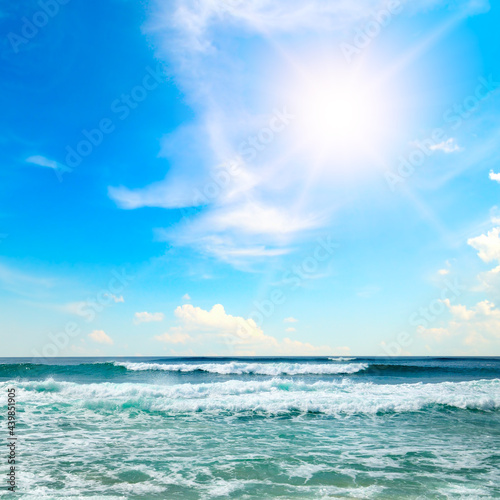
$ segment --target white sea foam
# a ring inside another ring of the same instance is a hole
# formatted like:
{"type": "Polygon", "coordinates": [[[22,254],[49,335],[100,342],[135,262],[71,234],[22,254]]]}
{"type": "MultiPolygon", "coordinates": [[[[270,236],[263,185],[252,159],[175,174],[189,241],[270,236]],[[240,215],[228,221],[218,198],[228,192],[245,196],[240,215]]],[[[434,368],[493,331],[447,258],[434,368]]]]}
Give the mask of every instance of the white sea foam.
{"type": "Polygon", "coordinates": [[[120,411],[129,408],[177,413],[204,412],[260,412],[273,415],[295,412],[303,413],[312,412],[330,415],[345,414],[375,414],[379,412],[414,412],[441,405],[455,408],[493,411],[500,410],[500,379],[452,383],[381,385],[369,383],[356,383],[348,380],[310,383],[279,378],[264,381],[235,381],[193,384],[189,383],[169,385],[126,383],[81,384],[49,380],[42,382],[16,382],[20,392],[20,399],[28,404],[52,404],[67,403],[97,411],[101,409],[120,411]]]}
{"type": "Polygon", "coordinates": [[[240,362],[188,364],[184,363],[173,364],[153,363],[113,362],[117,366],[121,366],[131,371],[155,371],[188,372],[202,371],[215,374],[228,375],[234,374],[236,375],[249,374],[275,376],[286,375],[303,375],[310,374],[314,375],[343,374],[352,374],[366,369],[369,365],[362,363],[356,363],[341,365],[328,364],[290,363],[246,363],[240,362]]]}
{"type": "Polygon", "coordinates": [[[329,357],[328,359],[331,361],[344,362],[351,361],[357,359],[354,357],[329,357]]]}

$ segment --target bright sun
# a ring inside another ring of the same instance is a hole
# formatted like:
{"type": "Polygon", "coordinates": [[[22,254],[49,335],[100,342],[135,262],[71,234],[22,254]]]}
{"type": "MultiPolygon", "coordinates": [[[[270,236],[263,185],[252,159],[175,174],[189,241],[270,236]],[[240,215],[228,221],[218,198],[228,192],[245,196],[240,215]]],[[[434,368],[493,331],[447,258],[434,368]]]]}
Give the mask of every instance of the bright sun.
{"type": "Polygon", "coordinates": [[[296,117],[294,121],[294,130],[295,140],[315,157],[327,159],[333,157],[353,160],[380,148],[388,122],[388,118],[385,112],[387,98],[373,88],[366,78],[344,74],[340,72],[322,70],[309,73],[289,88],[286,97],[296,117]]]}

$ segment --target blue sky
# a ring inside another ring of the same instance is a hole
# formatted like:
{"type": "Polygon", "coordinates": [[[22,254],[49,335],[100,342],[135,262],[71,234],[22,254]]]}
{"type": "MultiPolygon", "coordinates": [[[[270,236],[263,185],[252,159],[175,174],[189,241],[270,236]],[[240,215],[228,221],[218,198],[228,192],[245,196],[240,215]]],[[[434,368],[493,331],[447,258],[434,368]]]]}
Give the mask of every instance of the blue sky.
{"type": "Polygon", "coordinates": [[[500,6],[485,0],[443,1],[341,1],[221,0],[129,2],[122,0],[83,3],[58,0],[42,0],[2,7],[0,150],[1,154],[0,285],[2,356],[153,355],[500,355],[500,212],[496,206],[500,191],[500,56],[500,6]]]}

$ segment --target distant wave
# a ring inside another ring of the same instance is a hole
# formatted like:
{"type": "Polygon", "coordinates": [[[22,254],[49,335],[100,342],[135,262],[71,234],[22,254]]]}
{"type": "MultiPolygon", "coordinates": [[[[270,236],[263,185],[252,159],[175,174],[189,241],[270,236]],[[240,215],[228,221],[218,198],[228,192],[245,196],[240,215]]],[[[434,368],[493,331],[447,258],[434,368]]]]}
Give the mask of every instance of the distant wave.
{"type": "Polygon", "coordinates": [[[367,369],[369,365],[363,363],[339,365],[326,364],[294,363],[244,363],[240,362],[188,364],[184,363],[175,364],[147,363],[113,362],[117,366],[124,367],[128,370],[135,371],[159,371],[182,372],[204,372],[225,375],[229,375],[233,374],[237,375],[248,374],[273,376],[288,375],[305,375],[352,374],[367,369]]]}
{"type": "Polygon", "coordinates": [[[177,362],[105,361],[95,361],[77,364],[45,364],[32,362],[20,363],[0,363],[0,377],[4,379],[20,377],[36,378],[75,376],[110,378],[135,373],[159,372],[212,374],[226,376],[254,375],[275,377],[284,376],[336,376],[350,376],[363,379],[368,377],[387,378],[407,378],[416,377],[423,379],[430,377],[439,377],[455,374],[480,378],[500,378],[500,363],[489,366],[467,366],[416,364],[402,364],[385,360],[373,363],[363,362],[351,362],[354,358],[338,357],[322,363],[312,362],[255,361],[251,362],[238,361],[196,362],[187,363],[177,362]]]}
{"type": "Polygon", "coordinates": [[[0,377],[37,377],[49,375],[60,375],[73,374],[77,375],[98,374],[103,376],[107,376],[117,372],[126,372],[125,367],[119,367],[111,362],[93,362],[77,364],[54,364],[28,362],[24,363],[8,363],[0,364],[0,377]]]}
{"type": "MultiPolygon", "coordinates": [[[[56,381],[52,379],[41,382],[16,382],[20,400],[27,404],[74,405],[97,411],[127,411],[131,409],[179,413],[212,412],[218,414],[260,413],[270,415],[317,413],[329,415],[397,413],[414,412],[449,408],[459,410],[500,411],[500,379],[463,382],[444,382],[433,384],[418,383],[414,384],[384,385],[355,382],[349,380],[311,383],[278,378],[265,381],[232,381],[194,384],[186,383],[171,385],[128,383],[115,384],[109,382],[94,384],[82,384],[56,381]]],[[[0,390],[4,390],[10,382],[1,382],[0,390]]]]}
{"type": "Polygon", "coordinates": [[[46,378],[52,376],[62,377],[71,376],[109,379],[126,376],[134,373],[137,375],[158,372],[185,374],[209,374],[227,376],[251,375],[277,377],[282,376],[346,376],[363,379],[375,376],[378,380],[391,378],[404,379],[416,378],[424,380],[430,377],[439,378],[454,375],[478,378],[500,378],[500,364],[496,363],[488,366],[443,364],[439,365],[425,364],[402,364],[385,360],[378,362],[352,362],[355,358],[337,357],[339,358],[329,358],[323,362],[263,361],[201,361],[188,363],[184,362],[99,361],[84,362],[79,364],[48,364],[31,362],[19,363],[0,363],[0,379],[17,378],[46,378]]]}

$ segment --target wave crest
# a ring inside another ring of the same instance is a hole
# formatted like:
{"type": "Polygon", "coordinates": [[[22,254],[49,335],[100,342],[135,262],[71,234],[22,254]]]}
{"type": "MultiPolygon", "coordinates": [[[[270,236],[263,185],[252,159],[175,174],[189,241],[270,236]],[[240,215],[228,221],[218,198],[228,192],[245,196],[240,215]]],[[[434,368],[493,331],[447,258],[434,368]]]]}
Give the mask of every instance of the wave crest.
{"type": "Polygon", "coordinates": [[[114,362],[115,366],[120,366],[132,371],[160,371],[183,372],[204,372],[225,375],[241,375],[246,374],[276,376],[287,375],[305,375],[352,374],[367,369],[368,365],[363,363],[359,363],[340,365],[324,364],[294,363],[245,363],[241,362],[189,364],[185,363],[174,364],[150,363],[114,362]]]}
{"type": "MultiPolygon", "coordinates": [[[[71,382],[58,382],[51,379],[41,382],[16,382],[22,400],[27,404],[74,405],[96,410],[103,409],[120,411],[130,409],[176,413],[212,412],[218,414],[261,413],[271,415],[279,415],[293,413],[318,413],[328,415],[394,413],[414,412],[445,407],[465,410],[500,411],[500,379],[452,383],[380,385],[369,383],[358,383],[347,380],[309,382],[279,378],[263,381],[235,381],[193,384],[189,383],[170,385],[127,383],[80,384],[71,382]]],[[[12,382],[0,383],[1,387],[12,382]]]]}

